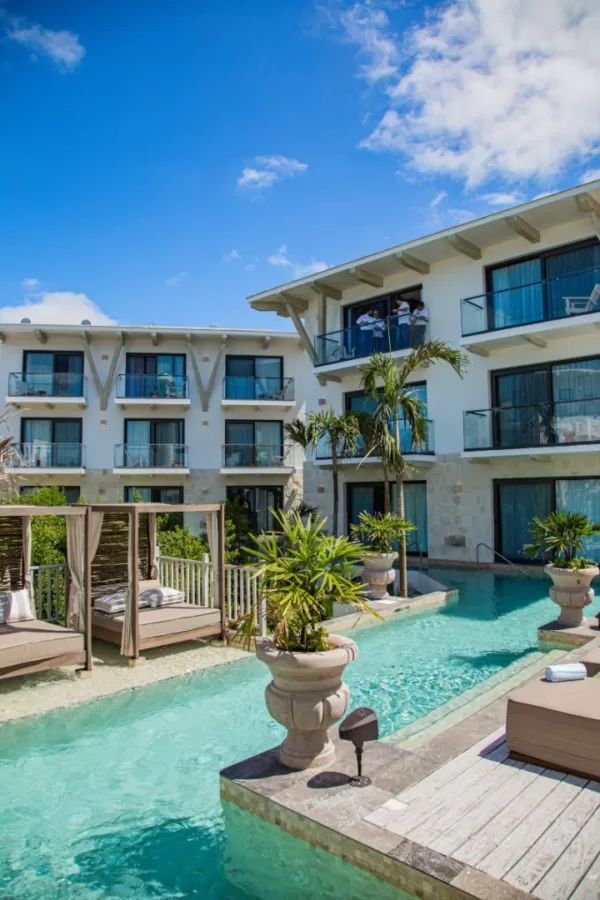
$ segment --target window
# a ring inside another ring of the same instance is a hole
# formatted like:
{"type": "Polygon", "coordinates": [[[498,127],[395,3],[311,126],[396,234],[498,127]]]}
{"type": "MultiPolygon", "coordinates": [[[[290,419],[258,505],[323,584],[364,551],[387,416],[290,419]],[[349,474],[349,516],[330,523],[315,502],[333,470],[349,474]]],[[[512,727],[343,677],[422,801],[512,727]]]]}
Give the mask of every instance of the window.
{"type": "Polygon", "coordinates": [[[24,351],[23,358],[23,374],[22,378],[25,388],[25,393],[32,396],[79,397],[84,396],[83,373],[83,356],[81,352],[24,351]]]}
{"type": "MultiPolygon", "coordinates": [[[[408,533],[407,554],[422,552],[427,554],[428,546],[427,501],[427,486],[425,481],[412,481],[404,483],[405,515],[416,527],[416,531],[408,533]]],[[[350,483],[346,484],[347,494],[347,521],[349,534],[351,524],[358,524],[360,512],[377,513],[384,513],[384,484],[380,482],[370,483],[350,483]]],[[[396,508],[395,484],[390,484],[391,504],[392,511],[396,508]]]]}
{"type": "Polygon", "coordinates": [[[225,466],[264,466],[281,465],[283,458],[283,423],[279,421],[250,421],[226,420],[225,425],[225,466]]]}
{"type": "Polygon", "coordinates": [[[184,488],[180,486],[150,487],[146,486],[142,487],[135,487],[127,486],[124,490],[124,502],[131,502],[179,504],[184,502],[184,488]]]}
{"type": "MultiPolygon", "coordinates": [[[[600,478],[585,478],[547,479],[495,481],[495,502],[496,548],[509,559],[524,560],[523,545],[530,542],[529,525],[534,516],[544,517],[553,510],[582,512],[593,521],[600,521],[600,478]]],[[[586,542],[585,555],[600,560],[600,537],[594,537],[586,542]]]]}
{"type": "Polygon", "coordinates": [[[125,423],[125,458],[124,465],[140,467],[169,467],[186,465],[185,430],[185,424],[183,419],[158,419],[154,420],[128,419],[125,423]]]}
{"type": "MultiPolygon", "coordinates": [[[[70,505],[78,503],[81,495],[80,487],[76,486],[64,486],[60,485],[58,486],[65,496],[66,502],[70,505]]],[[[28,485],[20,487],[20,494],[24,497],[34,495],[44,486],[40,485],[32,486],[28,485]]]]}
{"type": "MultiPolygon", "coordinates": [[[[433,453],[433,429],[429,422],[426,432],[426,439],[424,445],[413,446],[411,429],[402,417],[400,424],[400,441],[402,453],[433,453]]],[[[345,394],[345,408],[347,412],[358,412],[372,413],[376,408],[377,400],[373,398],[367,398],[362,390],[345,394]]],[[[419,382],[408,385],[408,387],[412,395],[421,402],[425,418],[427,418],[427,382],[419,382]]],[[[317,458],[329,458],[331,454],[325,441],[317,451],[317,458]]],[[[360,456],[364,451],[364,443],[361,439],[357,452],[353,455],[360,456]]]]}
{"type": "Polygon", "coordinates": [[[227,486],[227,500],[234,504],[241,513],[247,516],[250,529],[256,533],[273,530],[275,526],[274,519],[270,509],[277,510],[283,508],[283,490],[282,486],[270,487],[245,487],[227,486]]]}
{"type": "Polygon", "coordinates": [[[20,451],[24,464],[42,467],[80,467],[82,463],[82,419],[53,419],[43,418],[37,419],[27,418],[21,420],[21,444],[20,451]]]}
{"type": "Polygon", "coordinates": [[[185,354],[150,354],[128,353],[126,357],[125,396],[130,397],[175,399],[187,397],[186,360],[185,354]]]}
{"type": "Polygon", "coordinates": [[[283,381],[283,359],[280,357],[226,356],[225,398],[230,399],[285,399],[282,395],[284,386],[283,381]]]}

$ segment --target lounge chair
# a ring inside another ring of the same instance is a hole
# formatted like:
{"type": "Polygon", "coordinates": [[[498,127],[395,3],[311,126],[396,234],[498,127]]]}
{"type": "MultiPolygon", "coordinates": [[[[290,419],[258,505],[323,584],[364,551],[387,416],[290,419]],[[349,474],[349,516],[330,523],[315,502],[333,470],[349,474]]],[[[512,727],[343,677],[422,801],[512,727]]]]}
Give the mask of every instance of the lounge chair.
{"type": "Polygon", "coordinates": [[[0,679],[86,662],[84,635],[73,630],[40,620],[34,619],[11,624],[0,625],[0,679]]]}
{"type": "Polygon", "coordinates": [[[531,682],[510,696],[508,700],[506,727],[506,740],[512,757],[593,779],[600,779],[600,677],[589,677],[582,680],[556,683],[539,680],[531,682]]]}
{"type": "Polygon", "coordinates": [[[564,297],[566,314],[571,315],[579,313],[590,312],[595,310],[600,300],[600,284],[596,284],[589,296],[574,296],[564,297]]]}

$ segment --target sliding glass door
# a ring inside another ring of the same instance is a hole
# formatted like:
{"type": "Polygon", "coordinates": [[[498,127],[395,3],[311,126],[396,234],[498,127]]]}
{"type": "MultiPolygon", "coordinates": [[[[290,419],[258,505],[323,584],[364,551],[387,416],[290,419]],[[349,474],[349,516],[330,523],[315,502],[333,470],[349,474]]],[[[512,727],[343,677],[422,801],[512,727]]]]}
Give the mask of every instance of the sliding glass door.
{"type": "Polygon", "coordinates": [[[283,425],[281,421],[230,421],[225,422],[225,466],[268,466],[281,465],[283,461],[283,425]]]}
{"type": "MultiPolygon", "coordinates": [[[[410,481],[405,483],[404,487],[405,503],[405,515],[416,527],[416,531],[408,533],[407,548],[408,553],[428,552],[427,492],[427,482],[410,481]]],[[[347,512],[348,532],[351,524],[358,524],[360,513],[363,512],[384,514],[384,483],[359,483],[357,484],[347,484],[347,512]]],[[[395,511],[395,484],[390,484],[391,500],[391,510],[395,511]]]]}
{"type": "Polygon", "coordinates": [[[23,377],[28,395],[63,397],[80,397],[84,395],[83,380],[83,353],[77,352],[25,351],[24,356],[24,370],[23,377]]]}
{"type": "Polygon", "coordinates": [[[125,396],[133,398],[179,398],[187,396],[187,384],[185,376],[185,354],[144,354],[128,353],[126,360],[126,375],[125,396]]]}
{"type": "Polygon", "coordinates": [[[183,420],[163,420],[125,420],[125,442],[124,465],[142,468],[155,467],[169,467],[185,465],[184,426],[183,420]]]}
{"type": "Polygon", "coordinates": [[[24,462],[39,467],[80,467],[82,463],[82,424],[80,419],[22,419],[22,437],[21,452],[24,462]]]}
{"type": "Polygon", "coordinates": [[[283,359],[279,357],[272,357],[228,356],[226,360],[226,367],[225,396],[229,399],[280,399],[283,389],[283,359]]]}

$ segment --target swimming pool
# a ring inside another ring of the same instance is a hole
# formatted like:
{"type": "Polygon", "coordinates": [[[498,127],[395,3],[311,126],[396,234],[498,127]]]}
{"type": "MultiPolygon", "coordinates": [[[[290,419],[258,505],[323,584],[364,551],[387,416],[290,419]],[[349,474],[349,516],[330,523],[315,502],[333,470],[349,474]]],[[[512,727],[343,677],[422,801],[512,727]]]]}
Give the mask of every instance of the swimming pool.
{"type": "MultiPolygon", "coordinates": [[[[281,729],[267,717],[262,695],[269,676],[265,667],[252,658],[51,714],[0,726],[0,782],[3,788],[0,815],[0,897],[15,900],[146,900],[197,897],[207,900],[271,900],[272,884],[248,893],[227,881],[223,817],[218,795],[218,771],[224,766],[273,745],[281,739],[281,729]]],[[[354,705],[367,704],[378,710],[383,734],[391,733],[536,650],[536,627],[554,617],[546,580],[432,569],[431,575],[460,588],[460,601],[446,609],[355,631],[361,657],[346,671],[354,705]]],[[[371,895],[373,900],[388,900],[388,887],[372,878],[367,889],[361,872],[339,873],[347,898],[371,895]]],[[[303,859],[304,849],[287,836],[267,830],[265,860],[303,859]]],[[[293,876],[307,895],[320,893],[323,881],[311,858],[293,876]]],[[[236,818],[241,831],[261,824],[236,818]]]]}

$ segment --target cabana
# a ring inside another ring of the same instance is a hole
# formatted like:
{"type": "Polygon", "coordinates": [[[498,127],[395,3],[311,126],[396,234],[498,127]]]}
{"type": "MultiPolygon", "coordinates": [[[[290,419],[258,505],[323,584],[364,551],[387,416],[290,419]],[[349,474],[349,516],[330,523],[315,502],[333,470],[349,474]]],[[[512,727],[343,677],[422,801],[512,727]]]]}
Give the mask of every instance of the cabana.
{"type": "Polygon", "coordinates": [[[223,504],[187,504],[122,503],[90,506],[93,515],[102,517],[97,544],[88,557],[88,573],[92,597],[92,630],[94,637],[118,645],[123,656],[135,661],[143,650],[201,638],[223,636],[225,631],[225,517],[223,504]],[[191,603],[184,593],[167,585],[161,585],[158,580],[157,515],[170,513],[205,513],[211,563],[207,595],[203,597],[203,605],[191,603]]]}
{"type": "Polygon", "coordinates": [[[89,550],[92,544],[94,521],[91,511],[85,506],[57,507],[8,505],[0,507],[0,679],[80,663],[84,663],[84,670],[92,671],[91,625],[91,594],[86,576],[89,550]],[[68,593],[65,599],[64,619],[65,625],[37,618],[35,614],[31,578],[31,523],[33,516],[65,516],[67,529],[68,593]]]}

